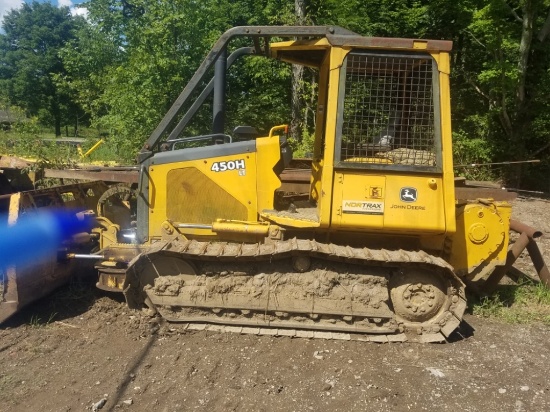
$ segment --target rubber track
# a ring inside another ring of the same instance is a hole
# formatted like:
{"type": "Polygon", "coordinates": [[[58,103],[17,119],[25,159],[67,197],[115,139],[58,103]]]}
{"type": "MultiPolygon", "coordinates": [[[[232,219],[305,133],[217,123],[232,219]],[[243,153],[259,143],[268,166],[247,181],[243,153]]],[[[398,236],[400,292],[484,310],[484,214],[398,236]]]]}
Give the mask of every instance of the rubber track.
{"type": "MultiPolygon", "coordinates": [[[[438,316],[436,325],[419,324],[403,322],[406,332],[411,332],[414,336],[408,340],[428,342],[443,340],[451,334],[459,324],[466,308],[465,285],[455,274],[452,267],[444,260],[422,251],[395,250],[360,248],[324,243],[313,240],[292,238],[288,240],[262,244],[240,244],[228,242],[208,242],[175,238],[169,241],[161,241],[154,244],[130,263],[130,267],[138,262],[141,257],[157,253],[178,256],[192,260],[225,261],[256,261],[275,260],[298,256],[306,256],[334,261],[371,266],[399,268],[423,267],[438,271],[451,282],[451,303],[448,309],[438,316]]],[[[356,340],[401,340],[399,333],[395,335],[382,335],[363,337],[356,340]]],[[[315,334],[330,333],[334,332],[317,332],[307,331],[296,332],[296,336],[304,333],[309,337],[315,337],[315,334]]],[[[209,325],[210,330],[214,329],[227,328],[231,331],[238,326],[209,325]]],[[[285,331],[281,335],[288,336],[285,331]]],[[[348,335],[346,332],[338,335],[348,335]]],[[[278,334],[269,332],[269,335],[278,334]]]]}

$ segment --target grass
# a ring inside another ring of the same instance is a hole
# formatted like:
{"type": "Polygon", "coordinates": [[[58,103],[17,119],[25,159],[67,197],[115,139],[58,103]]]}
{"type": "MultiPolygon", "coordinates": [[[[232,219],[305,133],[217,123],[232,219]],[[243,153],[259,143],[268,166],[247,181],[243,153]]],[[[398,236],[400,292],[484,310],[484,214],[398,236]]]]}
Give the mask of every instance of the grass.
{"type": "MultiPolygon", "coordinates": [[[[77,163],[107,162],[116,163],[132,163],[134,157],[137,153],[137,149],[133,150],[114,138],[106,138],[104,143],[86,159],[80,158],[76,146],[72,144],[57,144],[52,142],[56,137],[52,131],[43,128],[34,122],[30,122],[14,127],[8,131],[0,130],[0,153],[37,160],[49,166],[64,165],[73,165],[77,163]]],[[[82,145],[82,149],[84,153],[101,139],[101,135],[96,129],[82,128],[78,136],[86,139],[82,145]]],[[[66,138],[63,134],[60,138],[66,138]]]]}
{"type": "Polygon", "coordinates": [[[7,390],[12,388],[16,386],[16,382],[14,378],[12,376],[3,374],[4,373],[0,373],[0,393],[5,393],[7,390]]]}
{"type": "Polygon", "coordinates": [[[29,324],[32,328],[38,328],[49,325],[57,315],[58,314],[52,312],[46,321],[44,321],[37,315],[32,315],[30,319],[29,324]]]}
{"type": "Polygon", "coordinates": [[[525,282],[517,285],[510,285],[500,286],[492,296],[480,298],[472,302],[470,309],[473,314],[482,317],[498,319],[510,323],[525,323],[540,322],[550,326],[550,289],[540,283],[536,284],[530,281],[525,282]]]}

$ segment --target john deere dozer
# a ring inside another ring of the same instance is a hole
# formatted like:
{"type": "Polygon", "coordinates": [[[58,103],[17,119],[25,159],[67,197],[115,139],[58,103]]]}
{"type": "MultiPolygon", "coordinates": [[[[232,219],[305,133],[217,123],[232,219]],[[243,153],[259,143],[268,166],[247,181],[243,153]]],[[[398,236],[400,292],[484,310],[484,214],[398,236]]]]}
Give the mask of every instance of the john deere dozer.
{"type": "Polygon", "coordinates": [[[128,306],[157,312],[169,321],[185,322],[193,329],[210,328],[244,333],[348,339],[442,341],[458,327],[466,307],[465,283],[475,284],[506,263],[511,210],[508,203],[490,199],[464,200],[455,198],[452,152],[449,78],[451,41],[363,37],[339,27],[236,27],[223,34],[139,153],[135,186],[115,186],[101,193],[97,210],[98,225],[94,230],[100,251],[86,257],[97,259],[98,287],[124,293],[128,306]],[[274,125],[268,133],[259,133],[253,125],[225,125],[226,73],[237,59],[258,56],[307,67],[316,72],[318,88],[313,154],[307,169],[299,172],[307,181],[305,194],[284,192],[281,179],[292,158],[285,125],[274,125]],[[199,136],[185,135],[187,125],[212,91],[214,96],[211,133],[199,136]],[[234,48],[234,39],[251,41],[249,47],[234,48]],[[114,207],[122,213],[106,213],[114,207]]]}

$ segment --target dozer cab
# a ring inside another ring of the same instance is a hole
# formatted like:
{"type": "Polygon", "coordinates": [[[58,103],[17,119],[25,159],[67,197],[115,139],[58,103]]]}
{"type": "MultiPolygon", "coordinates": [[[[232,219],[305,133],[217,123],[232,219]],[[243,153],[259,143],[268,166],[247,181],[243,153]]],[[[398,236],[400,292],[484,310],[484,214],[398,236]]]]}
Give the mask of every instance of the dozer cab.
{"type": "Polygon", "coordinates": [[[147,307],[170,321],[188,322],[190,328],[214,328],[244,333],[348,339],[442,341],[458,327],[466,307],[465,282],[474,282],[505,263],[511,210],[507,203],[488,200],[456,202],[454,189],[449,82],[451,41],[363,37],[339,27],[288,27],[236,27],[223,34],[143,147],[138,157],[140,171],[137,188],[114,187],[103,193],[98,211],[100,251],[96,254],[100,288],[123,292],[130,307],[147,307]],[[261,136],[253,125],[225,125],[226,72],[237,59],[260,56],[311,68],[317,73],[318,94],[313,152],[307,173],[307,193],[285,193],[280,178],[292,157],[285,125],[277,125],[261,136]],[[210,94],[214,95],[211,133],[200,136],[186,135],[186,127],[210,94]],[[113,206],[124,211],[109,219],[103,210],[113,206]],[[233,48],[234,39],[251,41],[249,47],[233,48]]]}

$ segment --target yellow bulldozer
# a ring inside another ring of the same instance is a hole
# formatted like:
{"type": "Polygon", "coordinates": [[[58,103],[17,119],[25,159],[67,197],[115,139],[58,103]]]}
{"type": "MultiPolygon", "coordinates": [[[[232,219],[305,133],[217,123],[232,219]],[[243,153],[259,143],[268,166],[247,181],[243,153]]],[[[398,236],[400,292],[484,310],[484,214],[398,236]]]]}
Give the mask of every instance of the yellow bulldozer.
{"type": "Polygon", "coordinates": [[[139,153],[135,185],[116,185],[102,191],[97,206],[97,226],[93,231],[99,251],[88,254],[73,254],[69,257],[96,259],[99,288],[122,292],[131,308],[146,308],[170,321],[185,322],[191,330],[209,328],[242,333],[383,341],[411,341],[431,342],[444,340],[459,326],[466,308],[465,284],[476,284],[507,263],[511,208],[507,202],[490,199],[456,199],[453,169],[449,80],[450,41],[364,37],[338,27],[254,27],[235,27],[221,36],[139,153]],[[282,179],[293,159],[285,125],[275,125],[263,136],[251,125],[225,125],[226,72],[236,60],[257,55],[309,68],[317,75],[318,90],[313,151],[306,167],[292,172],[302,177],[304,191],[285,191],[282,179]],[[211,134],[185,136],[186,127],[210,94],[214,94],[211,134]],[[234,39],[241,47],[247,39],[250,46],[235,48],[234,39]]]}

